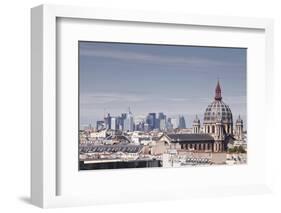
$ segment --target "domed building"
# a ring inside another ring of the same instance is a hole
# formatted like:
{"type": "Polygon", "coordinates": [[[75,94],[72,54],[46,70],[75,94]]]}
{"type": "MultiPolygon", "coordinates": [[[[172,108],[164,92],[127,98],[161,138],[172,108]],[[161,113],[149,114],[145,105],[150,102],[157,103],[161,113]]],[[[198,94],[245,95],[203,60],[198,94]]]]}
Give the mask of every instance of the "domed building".
{"type": "Polygon", "coordinates": [[[202,129],[200,125],[200,120],[196,114],[196,116],[193,122],[192,129],[192,133],[186,134],[166,134],[161,137],[160,140],[167,142],[170,144],[174,144],[174,148],[184,150],[199,152],[225,152],[229,144],[233,144],[233,141],[243,141],[243,121],[240,116],[238,118],[236,122],[235,129],[233,127],[233,118],[232,113],[230,108],[227,104],[222,101],[222,94],[221,87],[219,81],[218,81],[216,86],[214,99],[207,107],[204,114],[203,123],[202,129]]]}
{"type": "Polygon", "coordinates": [[[211,135],[214,139],[213,150],[215,152],[221,152],[225,150],[227,145],[227,139],[233,135],[233,118],[232,113],[229,106],[225,103],[222,100],[222,94],[221,87],[219,82],[218,80],[217,85],[215,91],[215,96],[213,102],[210,103],[206,109],[205,114],[204,112],[203,129],[203,133],[211,135]]]}
{"type": "Polygon", "coordinates": [[[221,88],[219,82],[218,82],[215,90],[215,94],[214,101],[210,104],[208,106],[204,114],[204,120],[203,125],[204,131],[205,133],[216,134],[216,125],[218,121],[220,121],[222,125],[223,129],[223,132],[227,134],[233,134],[233,120],[232,113],[229,106],[225,103],[222,101],[221,88]]]}

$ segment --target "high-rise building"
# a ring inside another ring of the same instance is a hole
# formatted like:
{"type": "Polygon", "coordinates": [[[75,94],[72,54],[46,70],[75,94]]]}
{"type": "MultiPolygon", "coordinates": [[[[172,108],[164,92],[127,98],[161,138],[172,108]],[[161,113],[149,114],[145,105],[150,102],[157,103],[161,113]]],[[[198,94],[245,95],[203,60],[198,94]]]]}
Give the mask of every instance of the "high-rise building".
{"type": "Polygon", "coordinates": [[[97,130],[101,130],[105,128],[105,122],[103,121],[97,121],[96,124],[96,128],[97,130]]]}
{"type": "Polygon", "coordinates": [[[162,112],[159,112],[158,114],[158,118],[159,120],[164,119],[166,119],[166,115],[162,112]]]}
{"type": "Polygon", "coordinates": [[[127,116],[127,113],[122,113],[118,123],[119,123],[119,128],[120,130],[124,130],[124,123],[127,116]]]}
{"type": "Polygon", "coordinates": [[[186,125],[184,116],[179,116],[179,121],[178,128],[186,128],[186,125]]]}
{"type": "Polygon", "coordinates": [[[123,121],[122,117],[118,116],[117,118],[116,116],[116,129],[119,130],[123,130],[123,121]]]}
{"type": "Polygon", "coordinates": [[[171,118],[167,118],[166,127],[167,130],[172,130],[173,128],[172,119],[171,118]]]}
{"type": "Polygon", "coordinates": [[[158,129],[159,131],[160,127],[160,122],[159,118],[156,118],[155,121],[155,125],[154,129],[158,129]]]}
{"type": "Polygon", "coordinates": [[[179,127],[179,122],[177,118],[171,118],[172,129],[173,128],[174,129],[179,127]]]}
{"type": "Polygon", "coordinates": [[[106,117],[104,117],[105,128],[107,129],[111,129],[111,117],[109,112],[106,117]]]}
{"type": "Polygon", "coordinates": [[[150,131],[149,126],[147,123],[144,123],[144,130],[145,132],[150,131]]]}
{"type": "Polygon", "coordinates": [[[129,107],[128,114],[127,112],[126,117],[124,121],[124,131],[134,131],[134,122],[133,115],[130,110],[130,109],[129,107]]]}
{"type": "Polygon", "coordinates": [[[166,119],[160,119],[159,122],[159,129],[163,131],[164,130],[166,129],[166,119]]]}
{"type": "Polygon", "coordinates": [[[152,130],[156,128],[156,113],[149,113],[147,117],[146,121],[149,126],[149,129],[152,130]]]}
{"type": "Polygon", "coordinates": [[[111,129],[113,130],[117,130],[118,129],[117,124],[117,118],[115,117],[111,117],[111,123],[110,121],[111,125],[111,129]]]}
{"type": "Polygon", "coordinates": [[[138,123],[135,125],[135,130],[140,131],[144,131],[144,122],[142,121],[138,123]]]}
{"type": "Polygon", "coordinates": [[[166,116],[163,112],[159,112],[158,115],[158,122],[159,124],[158,129],[163,130],[167,129],[166,128],[166,116]]]}

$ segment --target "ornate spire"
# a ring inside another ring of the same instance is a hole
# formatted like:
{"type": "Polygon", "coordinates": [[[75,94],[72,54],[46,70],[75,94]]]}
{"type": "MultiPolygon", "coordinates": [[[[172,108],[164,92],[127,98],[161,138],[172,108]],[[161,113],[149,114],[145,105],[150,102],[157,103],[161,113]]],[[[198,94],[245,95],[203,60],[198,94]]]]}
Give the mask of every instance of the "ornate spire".
{"type": "Polygon", "coordinates": [[[196,123],[200,123],[200,121],[197,114],[196,115],[196,116],[193,122],[196,123]]]}
{"type": "Polygon", "coordinates": [[[240,113],[236,121],[236,123],[242,123],[243,121],[241,118],[240,113]]]}
{"type": "Polygon", "coordinates": [[[221,89],[219,81],[218,80],[217,85],[215,91],[215,100],[221,101],[222,99],[221,93],[221,89]]]}

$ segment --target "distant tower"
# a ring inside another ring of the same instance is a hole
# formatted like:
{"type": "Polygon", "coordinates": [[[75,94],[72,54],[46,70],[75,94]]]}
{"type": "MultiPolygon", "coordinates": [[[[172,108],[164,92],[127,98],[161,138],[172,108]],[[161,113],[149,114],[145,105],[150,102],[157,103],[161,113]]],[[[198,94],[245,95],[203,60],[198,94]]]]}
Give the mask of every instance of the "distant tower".
{"type": "Polygon", "coordinates": [[[111,129],[111,117],[109,112],[105,118],[104,116],[104,121],[106,129],[111,129]]]}
{"type": "Polygon", "coordinates": [[[179,122],[178,127],[184,129],[182,128],[186,128],[186,125],[184,116],[182,115],[183,116],[179,116],[179,122]]]}
{"type": "Polygon", "coordinates": [[[149,125],[149,129],[151,130],[155,129],[157,125],[156,124],[156,113],[149,113],[147,116],[146,121],[149,125]]]}
{"type": "Polygon", "coordinates": [[[129,106],[128,111],[126,114],[126,117],[124,121],[124,126],[123,130],[126,131],[130,131],[130,132],[134,131],[134,120],[133,115],[130,109],[130,108],[129,106]]]}
{"type": "Polygon", "coordinates": [[[117,130],[117,118],[115,117],[111,117],[110,123],[111,125],[110,129],[115,130],[117,130]]]}
{"type": "Polygon", "coordinates": [[[198,134],[200,133],[200,121],[197,115],[196,114],[195,120],[193,122],[193,133],[198,134]]]}
{"type": "Polygon", "coordinates": [[[236,136],[237,140],[241,140],[239,141],[243,140],[243,121],[240,116],[239,114],[237,121],[236,119],[236,136]]]}

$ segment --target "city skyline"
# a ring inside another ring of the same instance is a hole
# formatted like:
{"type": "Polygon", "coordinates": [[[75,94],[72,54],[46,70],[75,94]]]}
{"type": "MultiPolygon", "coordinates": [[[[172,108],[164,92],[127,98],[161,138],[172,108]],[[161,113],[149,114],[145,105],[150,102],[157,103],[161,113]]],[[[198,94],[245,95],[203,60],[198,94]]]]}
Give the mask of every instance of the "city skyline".
{"type": "MultiPolygon", "coordinates": [[[[170,130],[178,128],[186,128],[186,124],[185,119],[183,115],[178,115],[176,118],[167,116],[164,112],[150,112],[145,115],[140,116],[136,115],[135,117],[129,107],[128,111],[119,113],[119,115],[113,115],[109,113],[106,114],[97,121],[94,125],[90,124],[91,128],[95,128],[97,130],[101,130],[108,129],[124,131],[138,131],[165,130],[170,130]],[[129,121],[131,124],[125,124],[129,116],[131,120],[129,121]],[[128,126],[129,125],[132,127],[128,128],[128,126]]],[[[87,129],[89,128],[89,124],[84,127],[86,128],[80,127],[80,130],[87,129]]]]}
{"type": "Polygon", "coordinates": [[[135,116],[145,115],[150,112],[163,112],[170,117],[176,117],[183,115],[188,127],[192,127],[192,122],[197,114],[201,120],[208,103],[214,98],[214,91],[215,83],[219,78],[221,82],[223,93],[223,101],[229,104],[234,115],[234,120],[240,114],[242,118],[246,121],[246,49],[232,48],[220,48],[160,45],[127,44],[115,43],[79,42],[80,54],[80,126],[91,124],[95,125],[96,121],[102,119],[104,114],[118,115],[130,107],[135,116]]]}

